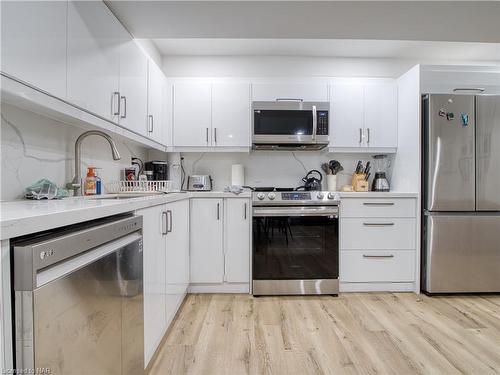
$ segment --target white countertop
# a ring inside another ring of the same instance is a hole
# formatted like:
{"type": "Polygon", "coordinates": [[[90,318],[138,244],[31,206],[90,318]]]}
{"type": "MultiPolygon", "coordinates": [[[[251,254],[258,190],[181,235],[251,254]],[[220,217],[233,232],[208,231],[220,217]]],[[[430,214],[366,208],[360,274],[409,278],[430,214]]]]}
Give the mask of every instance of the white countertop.
{"type": "MultiPolygon", "coordinates": [[[[200,197],[209,198],[251,198],[251,192],[246,191],[238,195],[231,193],[212,191],[210,192],[184,192],[154,195],[124,199],[93,199],[93,197],[81,197],[67,198],[60,200],[44,200],[40,201],[26,200],[21,200],[6,202],[0,202],[0,222],[1,228],[0,239],[7,239],[86,221],[122,213],[129,212],[144,208],[185,199],[200,197]]],[[[416,198],[419,194],[415,192],[338,192],[341,198],[416,198]]]]}
{"type": "Polygon", "coordinates": [[[124,199],[92,199],[96,197],[74,197],[57,200],[43,200],[39,201],[29,200],[21,200],[5,202],[0,202],[0,222],[1,228],[0,239],[7,239],[86,221],[122,213],[129,212],[144,208],[185,199],[200,197],[211,198],[251,198],[251,192],[244,192],[238,195],[230,193],[212,191],[210,192],[184,192],[154,195],[124,199]]]}
{"type": "Polygon", "coordinates": [[[396,191],[382,192],[377,192],[372,191],[368,192],[338,192],[341,198],[418,198],[418,192],[400,192],[396,191]]]}

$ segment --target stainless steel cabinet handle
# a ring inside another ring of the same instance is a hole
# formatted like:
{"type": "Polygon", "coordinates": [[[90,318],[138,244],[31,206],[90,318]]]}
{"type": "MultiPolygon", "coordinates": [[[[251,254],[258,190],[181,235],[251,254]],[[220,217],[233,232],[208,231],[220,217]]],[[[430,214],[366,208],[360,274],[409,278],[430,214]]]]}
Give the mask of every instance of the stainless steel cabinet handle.
{"type": "Polygon", "coordinates": [[[370,142],[370,128],[367,128],[367,144],[371,143],[370,142]]]}
{"type": "Polygon", "coordinates": [[[363,258],[394,258],[394,255],[390,254],[391,255],[369,255],[363,254],[363,258]]]}
{"type": "Polygon", "coordinates": [[[247,217],[247,203],[245,203],[244,206],[244,218],[246,221],[247,217]]]}
{"type": "Polygon", "coordinates": [[[123,109],[124,107],[123,115],[120,116],[120,118],[126,118],[127,116],[127,103],[126,96],[121,96],[121,101],[122,99],[124,104],[123,109]]]}
{"type": "Polygon", "coordinates": [[[149,127],[148,131],[151,133],[153,133],[154,129],[154,119],[153,115],[149,115],[148,117],[149,121],[149,127]]]}
{"type": "Polygon", "coordinates": [[[168,233],[168,224],[167,226],[168,219],[168,215],[166,211],[163,211],[162,214],[162,235],[167,235],[168,233]]]}
{"type": "Polygon", "coordinates": [[[113,95],[112,106],[112,110],[113,116],[119,116],[120,114],[120,101],[121,103],[120,97],[120,93],[118,92],[114,92],[113,95]],[[118,99],[116,100],[117,106],[117,111],[113,111],[114,107],[115,99],[118,99]]]}
{"type": "Polygon", "coordinates": [[[217,128],[214,128],[214,140],[216,144],[217,142],[217,128]]]}
{"type": "Polygon", "coordinates": [[[220,203],[217,203],[217,220],[220,220],[220,203]]]}
{"type": "Polygon", "coordinates": [[[364,222],[363,225],[366,226],[393,226],[396,224],[392,222],[384,223],[374,223],[364,222]]]}
{"type": "Polygon", "coordinates": [[[394,202],[364,202],[363,205],[368,206],[393,206],[394,204],[394,202]]]}
{"type": "Polygon", "coordinates": [[[303,102],[303,99],[299,98],[276,98],[276,102],[285,101],[292,101],[303,102]]]}
{"type": "Polygon", "coordinates": [[[312,108],[312,123],[313,127],[312,132],[312,138],[313,142],[316,138],[317,130],[317,109],[315,105],[313,105],[312,108]]]}
{"type": "Polygon", "coordinates": [[[363,133],[362,135],[363,131],[362,128],[359,128],[359,142],[360,144],[362,143],[363,133]]]}
{"type": "Polygon", "coordinates": [[[173,226],[172,212],[171,210],[167,210],[168,225],[167,232],[168,233],[172,232],[173,226]]]}
{"type": "Polygon", "coordinates": [[[208,145],[209,139],[209,128],[206,128],[206,142],[208,145]]]}

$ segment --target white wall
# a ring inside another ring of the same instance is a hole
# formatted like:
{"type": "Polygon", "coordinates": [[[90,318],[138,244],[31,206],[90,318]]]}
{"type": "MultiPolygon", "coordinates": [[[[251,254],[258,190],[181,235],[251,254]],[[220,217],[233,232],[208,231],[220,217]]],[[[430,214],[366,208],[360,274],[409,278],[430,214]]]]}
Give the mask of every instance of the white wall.
{"type": "MultiPolygon", "coordinates": [[[[231,184],[231,164],[243,164],[245,168],[245,184],[251,186],[297,187],[302,185],[302,179],[310,169],[316,169],[322,172],[321,163],[334,159],[338,160],[344,167],[338,178],[338,189],[343,185],[350,184],[352,174],[358,160],[372,160],[371,154],[337,154],[325,152],[280,152],[256,151],[248,154],[242,153],[184,153],[184,167],[187,175],[196,174],[211,174],[214,181],[214,190],[220,190],[231,184]]],[[[326,181],[323,187],[326,191],[326,181]]],[[[171,160],[175,160],[172,153],[171,160]]]]}
{"type": "MultiPolygon", "coordinates": [[[[74,145],[76,138],[85,131],[76,127],[60,123],[54,120],[2,103],[1,110],[1,185],[0,200],[10,200],[22,197],[24,188],[42,178],[47,178],[60,186],[64,185],[73,178],[74,168],[74,145]]],[[[112,160],[109,144],[101,137],[92,136],[83,141],[82,154],[82,174],[86,171],[87,166],[101,167],[100,174],[104,184],[110,181],[120,179],[120,173],[123,168],[130,165],[131,156],[146,158],[146,150],[130,143],[115,139],[122,158],[119,162],[112,160]]]]}

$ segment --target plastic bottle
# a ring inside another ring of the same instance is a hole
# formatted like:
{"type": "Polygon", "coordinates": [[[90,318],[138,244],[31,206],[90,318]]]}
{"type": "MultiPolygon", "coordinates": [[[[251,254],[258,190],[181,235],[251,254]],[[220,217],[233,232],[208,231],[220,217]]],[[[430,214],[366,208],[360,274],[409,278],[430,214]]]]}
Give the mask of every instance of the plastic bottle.
{"type": "MultiPolygon", "coordinates": [[[[102,193],[102,181],[97,170],[95,171],[96,185],[96,195],[101,195],[102,193]]],[[[100,168],[95,168],[98,169],[100,168]]]]}
{"type": "Polygon", "coordinates": [[[85,186],[84,190],[84,194],[87,195],[96,195],[96,184],[95,167],[88,167],[87,170],[87,177],[86,177],[84,186],[85,186]]]}

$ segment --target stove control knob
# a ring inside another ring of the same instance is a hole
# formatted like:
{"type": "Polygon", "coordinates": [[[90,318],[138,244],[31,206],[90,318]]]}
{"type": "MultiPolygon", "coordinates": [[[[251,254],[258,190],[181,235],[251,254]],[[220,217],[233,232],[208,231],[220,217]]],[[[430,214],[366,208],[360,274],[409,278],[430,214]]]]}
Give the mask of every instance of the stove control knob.
{"type": "Polygon", "coordinates": [[[330,200],[335,198],[335,194],[331,192],[329,193],[328,194],[327,198],[330,199],[330,200]]]}
{"type": "Polygon", "coordinates": [[[258,192],[257,197],[259,200],[263,200],[265,198],[265,194],[263,193],[259,193],[258,192]]]}
{"type": "Polygon", "coordinates": [[[268,199],[273,200],[276,198],[276,194],[274,192],[270,192],[269,194],[268,192],[268,199]]]}
{"type": "Polygon", "coordinates": [[[321,191],[320,193],[317,193],[316,197],[318,198],[316,199],[322,200],[324,197],[324,195],[321,191]]]}

